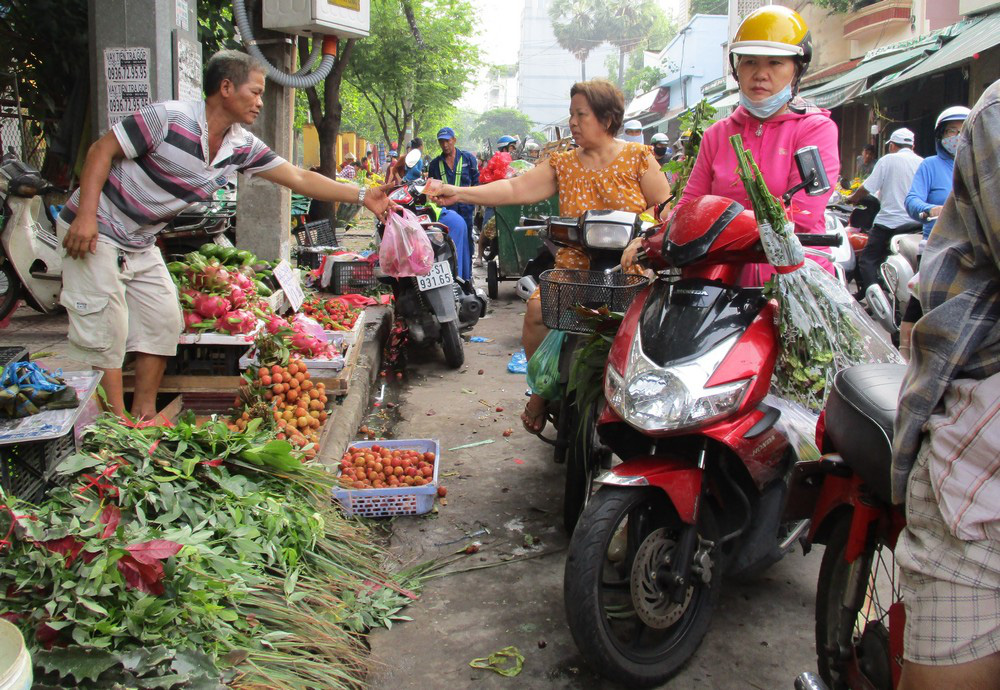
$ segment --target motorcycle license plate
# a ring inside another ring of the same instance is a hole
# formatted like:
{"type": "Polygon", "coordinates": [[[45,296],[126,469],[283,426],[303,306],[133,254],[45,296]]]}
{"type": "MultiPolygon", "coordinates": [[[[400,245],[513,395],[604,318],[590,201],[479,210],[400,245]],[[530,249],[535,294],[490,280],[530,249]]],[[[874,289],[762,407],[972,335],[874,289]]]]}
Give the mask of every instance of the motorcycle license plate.
{"type": "Polygon", "coordinates": [[[453,284],[454,280],[449,263],[446,261],[435,262],[429,274],[425,276],[416,276],[418,287],[421,291],[426,291],[453,284]]]}

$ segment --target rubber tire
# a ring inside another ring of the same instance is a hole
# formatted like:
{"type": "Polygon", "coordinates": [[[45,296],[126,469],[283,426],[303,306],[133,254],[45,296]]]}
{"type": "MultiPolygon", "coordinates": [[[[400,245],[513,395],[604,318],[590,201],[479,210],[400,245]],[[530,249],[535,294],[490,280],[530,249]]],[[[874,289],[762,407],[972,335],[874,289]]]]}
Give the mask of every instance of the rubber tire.
{"type": "Polygon", "coordinates": [[[462,340],[459,334],[457,321],[452,321],[441,324],[441,343],[444,353],[445,360],[448,367],[454,369],[460,368],[464,363],[464,348],[462,340]]]}
{"type": "Polygon", "coordinates": [[[7,282],[8,288],[3,294],[0,294],[0,321],[6,319],[17,307],[21,294],[22,287],[19,279],[10,263],[5,260],[0,266],[0,272],[7,282]]]}
{"type": "MultiPolygon", "coordinates": [[[[686,623],[686,632],[657,665],[640,664],[623,656],[610,639],[605,629],[598,587],[607,550],[615,528],[630,509],[647,500],[660,500],[670,524],[681,524],[663,491],[653,488],[630,488],[602,486],[591,498],[577,525],[570,543],[564,575],[564,602],[569,628],[582,657],[603,676],[626,687],[648,687],[662,683],[677,673],[697,650],[710,625],[713,609],[718,599],[724,566],[717,550],[713,552],[713,575],[710,584],[698,588],[683,617],[692,616],[686,623]],[[697,607],[692,613],[690,606],[697,607]]],[[[702,511],[707,530],[707,538],[715,540],[717,536],[710,510],[706,505],[702,511]]]]}
{"type": "Polygon", "coordinates": [[[487,293],[490,299],[495,300],[498,298],[499,292],[499,283],[498,266],[496,261],[491,260],[486,263],[487,273],[487,293]]]}
{"type": "MultiPolygon", "coordinates": [[[[849,687],[846,681],[847,670],[840,673],[836,679],[832,675],[836,671],[827,640],[827,630],[830,617],[839,614],[840,604],[844,599],[849,566],[844,557],[851,528],[852,514],[849,510],[835,518],[839,521],[831,529],[821,563],[817,586],[816,617],[815,639],[819,673],[831,690],[847,690],[849,687]]],[[[859,559],[866,558],[869,563],[868,571],[864,576],[864,582],[869,582],[874,554],[878,545],[877,541],[870,539],[859,559]]],[[[844,616],[852,626],[857,612],[854,616],[848,615],[844,616]]],[[[884,543],[882,547],[891,551],[884,543]]]]}

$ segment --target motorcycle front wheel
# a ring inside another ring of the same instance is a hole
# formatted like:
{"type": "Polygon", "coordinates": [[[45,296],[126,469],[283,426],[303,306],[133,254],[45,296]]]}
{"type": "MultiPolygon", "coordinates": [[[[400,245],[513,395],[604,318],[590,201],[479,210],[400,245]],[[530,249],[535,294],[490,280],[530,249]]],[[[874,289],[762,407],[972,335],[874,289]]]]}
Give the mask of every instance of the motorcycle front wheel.
{"type": "Polygon", "coordinates": [[[718,540],[709,508],[703,508],[697,553],[710,563],[706,582],[694,575],[681,603],[675,603],[656,581],[657,566],[671,556],[684,525],[661,490],[652,488],[625,488],[604,486],[591,497],[571,538],[564,579],[564,604],[571,633],[583,657],[604,676],[630,687],[646,687],[664,682],[676,673],[696,651],[709,626],[712,612],[721,588],[721,564],[718,552],[710,543],[718,540]]]}
{"type": "Polygon", "coordinates": [[[19,300],[21,287],[19,279],[9,261],[0,262],[0,321],[6,319],[16,308],[19,300]]]}
{"type": "Polygon", "coordinates": [[[821,564],[817,587],[816,620],[816,645],[820,675],[831,690],[849,690],[851,677],[863,676],[872,687],[882,690],[892,690],[893,684],[889,631],[889,608],[901,600],[899,576],[891,546],[877,533],[869,536],[868,543],[853,563],[848,563],[845,556],[851,527],[851,513],[845,513],[834,527],[828,540],[821,564]]]}

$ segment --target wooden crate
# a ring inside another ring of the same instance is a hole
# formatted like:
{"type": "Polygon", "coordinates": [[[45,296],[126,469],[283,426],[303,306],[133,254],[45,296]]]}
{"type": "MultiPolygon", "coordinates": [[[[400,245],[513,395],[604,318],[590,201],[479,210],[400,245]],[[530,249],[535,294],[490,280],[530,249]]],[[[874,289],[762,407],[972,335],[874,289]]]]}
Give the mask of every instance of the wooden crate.
{"type": "Polygon", "coordinates": [[[330,372],[328,376],[321,369],[312,374],[311,378],[315,381],[324,383],[328,397],[338,397],[345,396],[348,392],[349,384],[360,356],[363,338],[350,345],[345,356],[345,366],[338,372],[330,372]]]}

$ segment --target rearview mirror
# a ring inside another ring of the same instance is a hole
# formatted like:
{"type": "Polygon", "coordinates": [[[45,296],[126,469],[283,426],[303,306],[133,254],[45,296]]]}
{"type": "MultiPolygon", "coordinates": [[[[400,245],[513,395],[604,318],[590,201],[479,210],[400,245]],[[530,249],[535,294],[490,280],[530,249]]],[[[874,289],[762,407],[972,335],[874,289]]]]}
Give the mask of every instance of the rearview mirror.
{"type": "Polygon", "coordinates": [[[787,205],[795,193],[804,189],[809,196],[818,196],[828,193],[831,188],[818,148],[814,146],[805,146],[796,151],[795,158],[801,182],[790,189],[782,196],[783,200],[787,205]]]}
{"type": "Polygon", "coordinates": [[[831,186],[823,164],[822,159],[816,146],[806,146],[796,151],[795,158],[801,180],[806,183],[805,190],[809,196],[819,196],[829,191],[831,186]]]}

